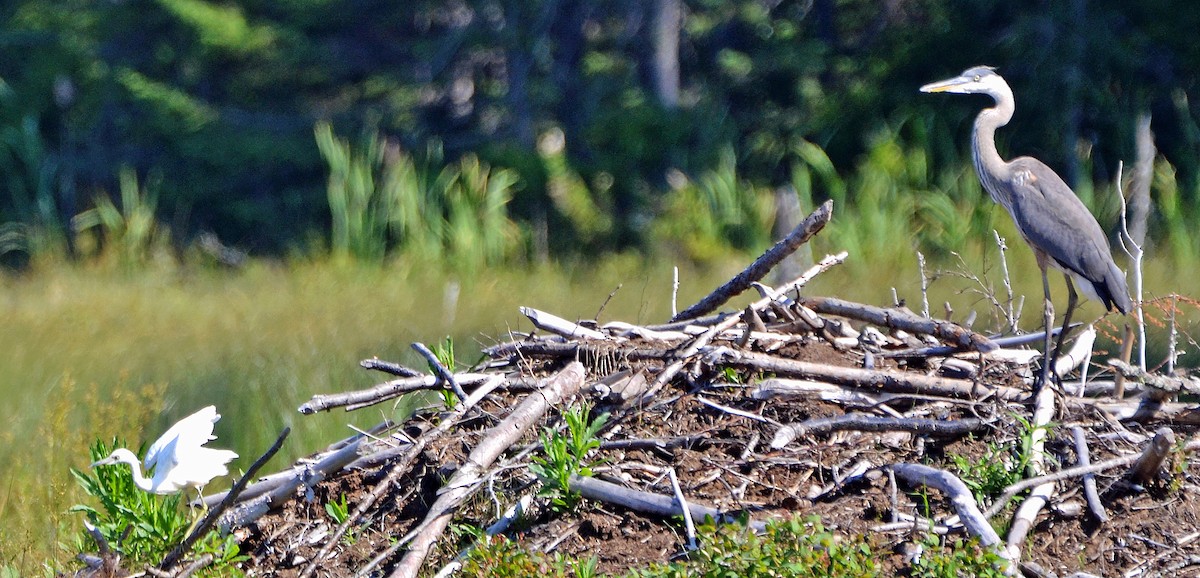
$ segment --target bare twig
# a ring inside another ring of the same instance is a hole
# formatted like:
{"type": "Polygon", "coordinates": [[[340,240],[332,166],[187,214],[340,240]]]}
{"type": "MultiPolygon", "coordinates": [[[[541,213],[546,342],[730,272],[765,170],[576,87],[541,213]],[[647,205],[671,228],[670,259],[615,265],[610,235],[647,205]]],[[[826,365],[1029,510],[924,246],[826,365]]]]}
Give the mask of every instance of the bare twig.
{"type": "Polygon", "coordinates": [[[1011,559],[1011,555],[1004,546],[999,536],[982,514],[969,488],[956,476],[946,471],[919,464],[901,463],[892,465],[891,468],[895,475],[913,484],[930,486],[938,489],[947,495],[960,519],[971,535],[977,537],[982,545],[992,548],[1005,559],[1011,559]]]}
{"type": "MultiPolygon", "coordinates": [[[[1096,487],[1095,476],[1091,474],[1084,474],[1083,481],[1084,493],[1089,509],[1098,521],[1103,523],[1108,521],[1108,516],[1100,499],[1096,487]]],[[[1081,426],[1072,426],[1072,434],[1079,466],[1086,467],[1091,464],[1089,451],[1084,431],[1081,426]]]]}
{"type": "Polygon", "coordinates": [[[742,272],[698,302],[672,317],[673,322],[702,316],[715,310],[731,298],[748,289],[753,282],[761,279],[777,264],[806,242],[830,221],[833,204],[831,199],[819,207],[809,215],[790,233],[767,251],[742,272]]]}
{"type": "Polygon", "coordinates": [[[407,367],[397,363],[381,360],[376,358],[360,360],[360,366],[366,369],[379,371],[400,377],[417,377],[423,375],[418,371],[407,367]]]}
{"type": "Polygon", "coordinates": [[[414,342],[411,347],[426,359],[429,365],[441,379],[444,385],[453,391],[460,400],[464,400],[468,397],[453,374],[437,357],[427,346],[419,342],[414,342]]]}

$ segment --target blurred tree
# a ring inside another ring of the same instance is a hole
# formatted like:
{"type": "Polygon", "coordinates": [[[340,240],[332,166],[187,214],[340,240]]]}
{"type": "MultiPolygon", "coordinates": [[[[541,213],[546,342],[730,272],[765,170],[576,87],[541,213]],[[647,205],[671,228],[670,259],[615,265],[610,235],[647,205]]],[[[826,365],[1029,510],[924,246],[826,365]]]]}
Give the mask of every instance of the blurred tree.
{"type": "Polygon", "coordinates": [[[664,211],[672,170],[694,177],[719,165],[720,152],[732,144],[740,178],[756,186],[788,184],[803,143],[817,144],[841,172],[853,170],[881,127],[896,127],[895,138],[929,153],[928,171],[950,170],[965,163],[965,136],[979,103],[922,99],[915,87],[975,64],[997,65],[1017,91],[1019,111],[1000,146],[1014,154],[1035,154],[1077,183],[1110,179],[1117,160],[1134,158],[1134,120],[1150,111],[1160,153],[1177,166],[1185,204],[1199,204],[1200,109],[1192,93],[1200,68],[1200,50],[1191,39],[1200,16],[1181,1],[1050,0],[655,0],[414,0],[406,3],[377,0],[125,0],[110,2],[13,0],[0,6],[0,165],[0,221],[23,221],[58,233],[98,190],[114,190],[119,166],[163,174],[159,210],[179,241],[206,229],[235,244],[276,252],[329,224],[324,188],[327,171],[311,135],[316,121],[331,120],[341,134],[379,131],[412,152],[442,148],[451,162],[469,152],[521,174],[510,208],[516,219],[545,228],[547,246],[589,250],[649,243],[649,222],[664,211]],[[612,226],[587,225],[561,207],[600,206],[612,212],[612,226]],[[540,136],[561,131],[567,166],[536,152],[540,136]],[[551,203],[549,181],[575,183],[575,204],[551,203]]]}

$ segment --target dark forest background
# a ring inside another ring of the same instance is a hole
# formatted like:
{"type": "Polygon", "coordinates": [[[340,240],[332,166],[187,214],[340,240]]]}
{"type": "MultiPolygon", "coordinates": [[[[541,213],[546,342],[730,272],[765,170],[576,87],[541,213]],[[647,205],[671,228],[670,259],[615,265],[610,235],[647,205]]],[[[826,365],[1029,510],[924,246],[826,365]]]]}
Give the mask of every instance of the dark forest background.
{"type": "Polygon", "coordinates": [[[680,218],[669,197],[684,182],[725,175],[741,190],[791,188],[807,203],[833,196],[854,204],[854,175],[884,140],[906,157],[919,150],[921,182],[936,183],[940,174],[965,175],[970,120],[987,99],[921,95],[916,87],[977,64],[995,65],[1017,92],[1018,115],[1002,135],[1001,151],[1038,156],[1084,192],[1112,182],[1119,161],[1133,162],[1137,121],[1150,115],[1161,166],[1170,167],[1170,219],[1193,215],[1197,202],[1200,103],[1193,102],[1200,65],[1200,11],[1189,2],[1092,0],[951,1],[945,0],[460,0],[456,1],[292,0],[9,0],[0,11],[0,223],[39,242],[9,245],[76,254],[71,219],[92,207],[98,195],[116,196],[123,172],[153,194],[152,214],[180,248],[206,232],[251,253],[279,255],[330,234],[330,163],[313,138],[325,121],[351,151],[380,146],[382,167],[399,153],[430,174],[465,157],[509,179],[506,212],[516,227],[520,258],[650,248],[660,239],[653,223],[668,214],[680,218]]]}

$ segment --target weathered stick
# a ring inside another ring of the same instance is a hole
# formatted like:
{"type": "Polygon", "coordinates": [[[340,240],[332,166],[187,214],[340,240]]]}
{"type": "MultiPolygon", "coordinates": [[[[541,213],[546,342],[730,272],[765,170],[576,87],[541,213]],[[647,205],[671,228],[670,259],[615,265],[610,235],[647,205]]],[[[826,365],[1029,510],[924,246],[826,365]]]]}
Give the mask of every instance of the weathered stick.
{"type": "Polygon", "coordinates": [[[784,398],[816,399],[854,406],[873,406],[892,399],[894,395],[884,392],[865,392],[853,387],[837,385],[826,382],[802,379],[768,378],[757,383],[748,392],[750,398],[760,400],[784,398]]]}
{"type": "MultiPolygon", "coordinates": [[[[629,488],[620,485],[589,477],[572,476],[569,481],[570,489],[586,498],[620,506],[648,514],[668,518],[682,515],[682,509],[674,496],[653,493],[629,488]]],[[[736,521],[736,516],[722,512],[714,508],[688,501],[687,506],[693,519],[703,520],[707,517],[721,523],[736,521]]],[[[751,521],[749,527],[756,531],[765,530],[765,521],[751,521]]]]}
{"type": "Polygon", "coordinates": [[[570,339],[580,338],[604,340],[611,339],[608,335],[567,320],[549,313],[530,307],[520,307],[519,311],[524,315],[538,328],[570,339]]]}
{"type": "Polygon", "coordinates": [[[988,338],[954,323],[922,317],[899,309],[891,309],[856,303],[829,297],[817,297],[799,296],[797,302],[820,314],[833,315],[867,322],[880,326],[916,333],[931,335],[954,344],[961,349],[967,349],[984,352],[997,350],[998,346],[988,338]]]}
{"type": "MultiPolygon", "coordinates": [[[[441,377],[430,375],[413,376],[385,382],[368,389],[337,394],[323,395],[315,395],[297,409],[301,414],[308,415],[334,408],[355,405],[363,406],[388,400],[403,394],[418,391],[440,389],[444,387],[441,377]]],[[[485,382],[493,376],[489,374],[477,373],[467,373],[454,375],[455,381],[461,385],[470,386],[485,382]]]]}
{"type": "MultiPolygon", "coordinates": [[[[999,512],[1017,494],[1025,490],[1043,483],[1068,479],[1091,473],[1096,473],[1111,469],[1129,465],[1140,459],[1142,454],[1134,453],[1098,462],[1086,467],[1079,466],[1066,469],[1033,478],[1026,479],[1008,486],[984,513],[985,517],[989,519],[999,512]]],[[[1200,440],[1193,440],[1184,445],[1183,452],[1193,452],[1200,449],[1200,440]]]]}
{"type": "Polygon", "coordinates": [[[400,377],[417,377],[423,375],[419,371],[409,368],[400,364],[375,358],[360,360],[360,366],[366,369],[379,371],[400,377]]]}
{"type": "Polygon", "coordinates": [[[1174,432],[1168,427],[1160,427],[1155,433],[1153,438],[1133,465],[1128,474],[1129,478],[1140,484],[1145,484],[1156,478],[1171,449],[1175,444],[1174,432]]]}
{"type": "Polygon", "coordinates": [[[1090,353],[1095,341],[1097,333],[1094,327],[1090,325],[1077,336],[1071,349],[1064,354],[1060,355],[1055,362],[1054,373],[1061,378],[1081,365],[1090,353]]]}
{"type": "Polygon", "coordinates": [[[276,505],[295,495],[297,489],[303,486],[315,486],[327,476],[338,471],[357,457],[357,452],[365,436],[360,436],[356,440],[314,464],[293,468],[282,481],[269,492],[227,511],[217,522],[218,527],[224,531],[249,524],[263,515],[276,505]]]}
{"type": "Polygon", "coordinates": [[[1028,393],[1020,389],[1002,386],[988,386],[965,380],[936,377],[890,370],[871,370],[849,367],[841,367],[781,358],[753,352],[724,349],[720,352],[720,362],[730,365],[750,368],[783,376],[817,380],[840,384],[874,389],[891,393],[912,393],[971,399],[993,396],[1005,401],[1013,401],[1026,398],[1028,393]]]}
{"type": "Polygon", "coordinates": [[[1160,400],[1172,395],[1184,392],[1196,394],[1200,392],[1200,381],[1195,378],[1152,374],[1114,358],[1108,360],[1108,365],[1124,377],[1144,384],[1157,391],[1154,398],[1160,400]]]}
{"type": "Polygon", "coordinates": [[[958,477],[946,471],[921,464],[901,463],[890,466],[891,470],[899,477],[913,484],[934,487],[947,495],[960,519],[970,534],[979,538],[981,544],[994,549],[999,555],[1007,560],[1012,559],[997,533],[980,511],[970,490],[958,477]]]}
{"type": "MultiPolygon", "coordinates": [[[[1045,442],[1048,430],[1048,425],[1054,414],[1055,409],[1053,389],[1045,382],[1035,397],[1035,405],[1031,425],[1033,429],[1029,434],[1031,438],[1028,461],[1029,475],[1036,476],[1044,473],[1045,442]]],[[[1010,552],[1017,561],[1020,557],[1020,546],[1031,529],[1037,516],[1052,495],[1055,486],[1055,482],[1047,482],[1034,487],[1014,515],[1007,537],[1007,542],[1010,552]]]]}
{"type": "Polygon", "coordinates": [[[988,426],[979,418],[967,418],[955,420],[943,420],[916,418],[898,418],[848,414],[848,415],[811,419],[798,423],[785,425],[777,430],[770,445],[774,449],[781,449],[799,437],[814,434],[821,434],[837,431],[855,431],[872,432],[903,431],[923,435],[942,437],[955,437],[985,430],[988,426]]]}
{"type": "MultiPolygon", "coordinates": [[[[529,395],[500,423],[487,432],[462,465],[450,478],[418,528],[411,533],[412,539],[408,544],[408,551],[389,575],[393,578],[415,578],[431,548],[444,531],[457,507],[474,492],[488,468],[503,451],[512,445],[554,405],[577,392],[582,385],[586,374],[584,366],[578,362],[573,362],[548,380],[542,389],[529,395]]],[[[384,553],[384,559],[396,550],[384,553]]],[[[359,574],[366,574],[368,569],[364,568],[359,574]]],[[[396,544],[405,544],[404,539],[396,544]]]]}
{"type": "Polygon", "coordinates": [[[698,302],[672,317],[671,322],[699,317],[715,310],[731,298],[750,288],[752,283],[762,278],[777,264],[806,242],[830,221],[833,204],[831,200],[824,203],[809,215],[790,233],[767,251],[742,272],[698,302]]]}
{"type": "Polygon", "coordinates": [[[453,391],[460,401],[466,399],[467,395],[452,373],[437,357],[429,348],[422,343],[418,342],[411,343],[412,349],[424,357],[429,365],[441,379],[443,386],[453,391]]]}
{"type": "MultiPolygon", "coordinates": [[[[1085,498],[1089,509],[1098,521],[1102,523],[1107,522],[1109,518],[1099,498],[1096,486],[1095,476],[1091,474],[1085,474],[1082,479],[1085,498]]],[[[1091,465],[1090,454],[1084,431],[1081,426],[1072,426],[1072,434],[1078,460],[1078,465],[1085,467],[1091,465]]]]}

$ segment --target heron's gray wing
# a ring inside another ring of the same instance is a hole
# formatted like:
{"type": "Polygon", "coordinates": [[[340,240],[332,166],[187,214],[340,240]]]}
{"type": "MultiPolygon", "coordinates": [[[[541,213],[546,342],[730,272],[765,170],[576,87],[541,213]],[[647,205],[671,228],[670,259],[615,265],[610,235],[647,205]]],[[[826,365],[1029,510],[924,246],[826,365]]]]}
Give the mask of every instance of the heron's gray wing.
{"type": "Polygon", "coordinates": [[[1029,157],[1021,157],[1009,164],[1012,170],[1008,183],[1012,192],[1012,215],[1021,233],[1031,245],[1043,252],[1062,269],[1080,276],[1109,294],[1112,273],[1115,266],[1112,259],[1107,238],[1094,217],[1065,182],[1044,163],[1029,157]]]}

